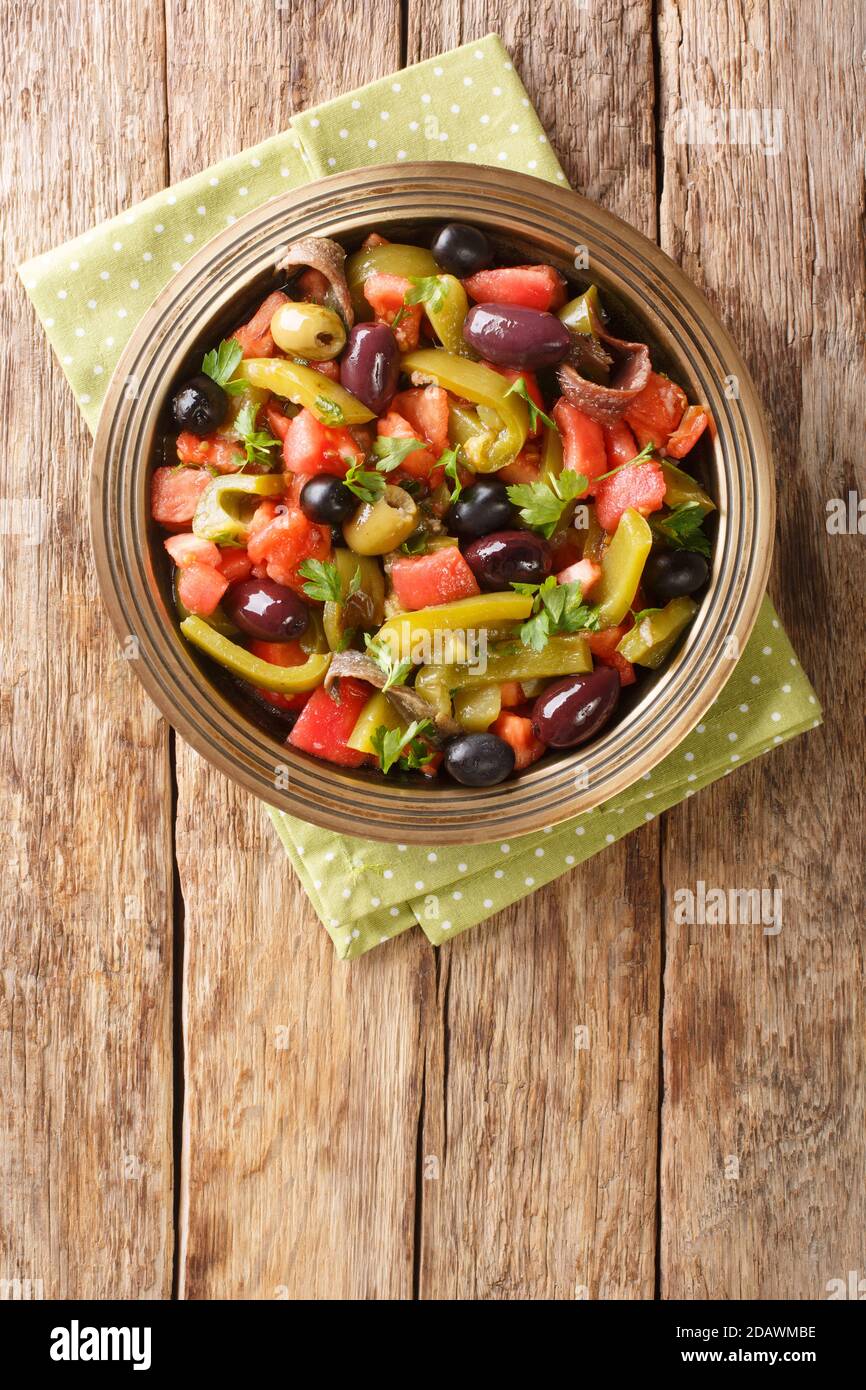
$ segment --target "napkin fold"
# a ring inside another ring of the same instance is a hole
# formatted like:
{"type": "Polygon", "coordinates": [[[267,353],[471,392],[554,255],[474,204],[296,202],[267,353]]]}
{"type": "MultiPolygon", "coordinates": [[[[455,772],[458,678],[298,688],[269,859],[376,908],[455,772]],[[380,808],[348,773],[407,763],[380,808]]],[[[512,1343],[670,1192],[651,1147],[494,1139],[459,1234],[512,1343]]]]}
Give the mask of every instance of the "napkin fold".
{"type": "MultiPolygon", "coordinates": [[[[289,129],[150,198],[62,246],[27,261],[18,271],[89,426],[94,429],[108,381],[132,330],[165,283],[213,234],[265,201],[314,178],[373,163],[448,158],[519,170],[559,183],[566,179],[501,40],[493,34],[293,116],[289,129]]],[[[417,925],[436,946],[515,902],[741,764],[821,722],[819,704],[767,598],[753,633],[724,691],[695,731],[651,773],[598,809],[546,830],[507,842],[461,847],[389,845],[325,831],[269,807],[276,830],[341,959],[351,959],[417,925]]]]}

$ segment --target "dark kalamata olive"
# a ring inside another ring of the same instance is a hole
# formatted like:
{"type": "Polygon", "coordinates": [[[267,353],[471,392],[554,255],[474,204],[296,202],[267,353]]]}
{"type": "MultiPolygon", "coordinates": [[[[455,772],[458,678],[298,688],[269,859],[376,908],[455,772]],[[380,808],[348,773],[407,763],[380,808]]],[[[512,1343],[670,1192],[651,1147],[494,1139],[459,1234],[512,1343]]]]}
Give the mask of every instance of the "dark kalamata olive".
{"type": "Polygon", "coordinates": [[[542,538],[528,531],[505,530],[492,533],[474,541],[464,550],[464,555],[481,589],[490,591],[507,590],[512,583],[540,583],[550,574],[552,566],[552,554],[548,543],[542,538]]]}
{"type": "Polygon", "coordinates": [[[227,591],[222,601],[224,613],[242,632],[257,639],[269,641],[287,641],[299,637],[307,629],[309,613],[305,603],[294,591],[269,579],[250,578],[234,584],[227,591]]]}
{"type": "Polygon", "coordinates": [[[183,384],[172,398],[171,407],[173,419],[180,429],[203,435],[218,429],[224,422],[228,415],[229,401],[227,393],[211,378],[202,374],[183,384]]]}
{"type": "Polygon", "coordinates": [[[469,541],[494,531],[504,529],[513,524],[517,510],[508,497],[506,485],[494,478],[480,480],[465,490],[460,498],[448,511],[446,521],[449,531],[460,539],[469,541]]]}
{"type": "Polygon", "coordinates": [[[444,764],[450,776],[463,785],[479,787],[494,785],[506,779],[514,769],[515,755],[510,745],[496,735],[489,733],[470,733],[453,738],[446,746],[444,764]]]}
{"type": "Polygon", "coordinates": [[[319,474],[308,481],[302,489],[300,496],[300,508],[308,518],[315,522],[333,526],[338,526],[358,508],[358,499],[344,484],[341,479],[333,475],[319,474]]]}
{"type": "Polygon", "coordinates": [[[651,555],[647,562],[644,573],[644,580],[649,593],[660,603],[665,603],[675,598],[692,594],[706,582],[710,570],[707,561],[701,554],[684,550],[659,550],[651,555]]]}
{"type": "Polygon", "coordinates": [[[534,369],[555,364],[563,360],[569,351],[571,339],[568,329],[553,314],[517,305],[487,303],[475,305],[467,314],[463,327],[463,336],[467,343],[485,359],[496,364],[519,368],[534,369]]]}
{"type": "Polygon", "coordinates": [[[539,696],[533,708],[532,721],[533,731],[538,738],[552,747],[570,747],[584,742],[595,735],[610,718],[618,702],[620,691],[619,675],[613,667],[600,666],[591,674],[570,676],[556,682],[539,696]]]}
{"type": "Polygon", "coordinates": [[[490,265],[493,255],[489,241],[483,232],[467,224],[454,222],[445,225],[438,232],[431,245],[431,252],[438,265],[447,272],[459,278],[469,276],[490,265]]]}
{"type": "Polygon", "coordinates": [[[386,409],[397,389],[400,367],[398,344],[392,331],[386,324],[360,323],[352,328],[340,364],[340,383],[377,415],[386,409]]]}

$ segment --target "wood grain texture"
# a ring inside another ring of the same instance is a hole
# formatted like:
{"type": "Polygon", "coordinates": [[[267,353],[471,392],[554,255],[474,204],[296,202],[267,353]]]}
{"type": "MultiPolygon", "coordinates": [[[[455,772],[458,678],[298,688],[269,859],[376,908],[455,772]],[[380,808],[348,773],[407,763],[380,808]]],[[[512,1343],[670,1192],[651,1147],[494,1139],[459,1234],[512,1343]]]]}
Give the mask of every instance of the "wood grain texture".
{"type": "MultiPolygon", "coordinates": [[[[419,971],[433,952],[418,932],[350,967],[338,962],[260,806],[179,743],[177,853],[185,906],[186,1108],[180,1290],[188,1298],[408,1298],[412,1292],[416,1143],[420,1102],[419,971]]],[[[173,179],[285,127],[292,112],[400,66],[399,8],[395,3],[278,6],[259,0],[247,7],[244,27],[227,27],[217,6],[168,5],[170,153],[173,179]],[[189,118],[187,64],[204,51],[209,55],[208,123],[189,118]]]]}
{"type": "MultiPolygon", "coordinates": [[[[517,1299],[651,1297],[654,1288],[659,992],[660,987],[658,831],[653,824],[440,952],[439,986],[427,1030],[420,1267],[421,1298],[517,1299]]],[[[652,149],[650,6],[567,7],[524,3],[409,5],[409,61],[496,30],[509,49],[572,183],[653,236],[656,212],[652,149]],[[595,74],[587,83],[553,81],[564,69],[595,74]],[[628,66],[619,63],[620,47],[631,57],[628,66]]]]}
{"type": "Polygon", "coordinates": [[[4,600],[2,675],[2,924],[0,928],[0,1017],[5,1037],[0,1053],[0,1193],[0,1278],[37,1281],[44,1298],[168,1297],[172,1283],[171,814],[166,728],[121,656],[98,598],[90,552],[87,517],[88,435],[15,273],[16,263],[158,189],[164,181],[162,84],[142,77],[163,71],[162,9],[134,3],[70,3],[5,5],[2,25],[4,234],[0,280],[0,386],[5,436],[0,465],[4,518],[0,563],[4,600]],[[44,533],[38,544],[8,530],[10,500],[31,499],[44,533]]]}
{"type": "Polygon", "coordinates": [[[862,537],[827,535],[826,502],[864,484],[862,447],[864,302],[862,246],[866,15],[853,1],[820,11],[787,3],[722,7],[709,3],[679,5],[663,3],[660,28],[665,128],[661,242],[705,288],[739,341],[766,403],[775,438],[780,506],[773,589],[784,623],[825,704],[826,728],[738,773],[668,815],[664,867],[667,895],[698,880],[729,887],[778,887],[782,896],[782,932],[765,937],[759,927],[666,926],[661,1291],[670,1298],[823,1298],[829,1281],[863,1265],[866,1058],[864,1019],[863,644],[843,637],[844,614],[862,613],[862,537]],[[712,111],[753,111],[779,133],[777,154],[742,145],[678,143],[676,113],[702,103],[712,111]]]}

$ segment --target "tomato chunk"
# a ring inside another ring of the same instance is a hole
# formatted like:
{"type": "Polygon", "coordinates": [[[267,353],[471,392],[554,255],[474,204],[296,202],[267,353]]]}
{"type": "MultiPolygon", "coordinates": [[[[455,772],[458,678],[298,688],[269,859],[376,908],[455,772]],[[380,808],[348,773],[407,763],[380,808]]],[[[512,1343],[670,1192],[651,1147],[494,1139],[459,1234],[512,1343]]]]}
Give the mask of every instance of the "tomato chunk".
{"type": "Polygon", "coordinates": [[[399,556],[392,562],[391,581],[398,601],[404,610],[412,611],[443,604],[478,594],[480,590],[472,570],[456,546],[449,546],[427,555],[411,556],[399,556]]]}
{"type": "Polygon", "coordinates": [[[651,371],[647,385],[630,403],[623,416],[633,430],[640,448],[650,444],[657,448],[662,448],[680,423],[688,403],[685,392],[667,377],[651,371]]]}
{"type": "Polygon", "coordinates": [[[284,303],[288,302],[288,296],[281,291],[275,291],[266,298],[250,321],[236,330],[232,336],[241,346],[244,358],[270,357],[275,354],[275,345],[270,330],[270,323],[277,309],[284,303]]]}
{"type": "MultiPolygon", "coordinates": [[[[389,475],[390,480],[398,481],[400,476],[418,478],[429,482],[431,487],[437,485],[444,475],[444,469],[435,469],[437,455],[429,448],[424,447],[407,454],[399,468],[389,475]]],[[[402,440],[414,439],[425,446],[426,441],[422,434],[410,424],[408,420],[395,410],[390,411],[377,421],[377,436],[402,440]]]]}
{"type": "Polygon", "coordinates": [[[694,405],[687,408],[678,426],[668,439],[664,451],[667,456],[681,460],[692,449],[706,429],[711,426],[711,417],[708,409],[700,405],[694,405]]]}
{"type": "Polygon", "coordinates": [[[652,459],[642,463],[624,467],[599,484],[596,495],[596,513],[599,524],[610,534],[614,532],[624,511],[630,508],[646,516],[663,506],[666,487],[664,475],[659,464],[652,459]]]}
{"type": "Polygon", "coordinates": [[[515,753],[515,770],[521,770],[529,766],[540,758],[546,750],[547,745],[534,735],[530,718],[507,711],[503,711],[490,727],[490,731],[508,743],[515,753]]]}
{"type": "Polygon", "coordinates": [[[565,303],[566,295],[565,280],[551,265],[537,264],[479,271],[462,281],[467,292],[476,302],[490,302],[517,305],[544,311],[554,311],[565,303]]]}
{"type": "Polygon", "coordinates": [[[603,427],[565,399],[560,397],[553,409],[553,417],[562,437],[564,467],[586,477],[589,484],[583,496],[594,492],[593,480],[608,470],[608,464],[603,427]]]}
{"type": "Polygon", "coordinates": [[[212,542],[201,539],[190,532],[174,535],[164,542],[165,548],[179,568],[185,568],[196,562],[218,568],[220,564],[220,550],[212,542]]]}
{"type": "Polygon", "coordinates": [[[201,617],[208,617],[214,612],[228,587],[228,580],[216,569],[210,565],[194,561],[178,571],[177,590],[180,601],[189,612],[201,617]]]}
{"type": "Polygon", "coordinates": [[[255,526],[261,508],[254,514],[247,545],[247,553],[254,567],[263,566],[268,577],[293,589],[303,596],[304,579],[299,573],[299,566],[307,559],[327,560],[331,552],[329,529],[316,526],[297,506],[278,511],[269,521],[266,515],[260,526],[255,526]]]}
{"type": "Polygon", "coordinates": [[[362,459],[364,455],[347,428],[328,426],[319,421],[312,412],[304,408],[290,421],[283,440],[283,456],[286,469],[291,473],[312,475],[323,472],[343,477],[351,464],[362,459]]]}
{"type": "Polygon", "coordinates": [[[394,397],[390,407],[407,421],[421,438],[426,439],[438,456],[449,447],[449,413],[447,392],[440,387],[429,385],[404,391],[394,397]]]}
{"type": "MultiPolygon", "coordinates": [[[[252,654],[272,664],[287,667],[302,665],[307,661],[308,655],[298,641],[274,642],[254,639],[249,642],[249,649],[252,654]]],[[[285,710],[302,710],[310,697],[310,692],[301,692],[290,695],[256,688],[258,694],[268,702],[277,708],[285,710]]]]}
{"type": "Polygon", "coordinates": [[[601,566],[588,559],[581,559],[558,573],[557,578],[559,583],[580,583],[584,597],[591,589],[601,576],[601,566]]]}
{"type": "Polygon", "coordinates": [[[524,702],[524,695],[521,684],[515,681],[502,683],[500,686],[500,692],[501,704],[503,708],[513,708],[520,705],[524,702]]]}
{"type": "Polygon", "coordinates": [[[405,295],[411,289],[411,283],[406,277],[384,273],[374,273],[365,280],[363,289],[364,295],[374,311],[376,318],[392,327],[399,347],[403,351],[414,349],[418,345],[423,308],[422,304],[406,306],[404,302],[405,295]]]}
{"type": "Polygon", "coordinates": [[[252,563],[245,549],[230,547],[221,547],[219,551],[219,559],[218,568],[231,584],[249,577],[252,572],[252,563]]]}
{"type": "Polygon", "coordinates": [[[215,435],[201,437],[189,432],[182,432],[178,437],[176,446],[178,458],[181,463],[194,465],[203,464],[221,473],[238,472],[245,460],[244,452],[238,444],[215,435]]]}
{"type": "Polygon", "coordinates": [[[537,448],[530,444],[525,446],[514,460],[496,472],[496,478],[508,484],[531,483],[538,481],[540,477],[540,455],[537,448]]]}
{"type": "Polygon", "coordinates": [[[192,520],[200,496],[211,480],[211,475],[206,469],[161,467],[155,469],[151,482],[151,515],[156,522],[168,528],[187,528],[192,520]]]}
{"type": "Polygon", "coordinates": [[[342,678],[329,693],[322,686],[314,690],[290,733],[288,742],[295,747],[340,766],[357,767],[366,761],[367,755],[347,746],[358,718],[372,691],[372,687],[365,682],[352,678],[342,678]]]}
{"type": "Polygon", "coordinates": [[[629,462],[636,457],[639,451],[632,431],[624,421],[620,420],[611,425],[602,425],[604,437],[608,470],[629,462]]]}

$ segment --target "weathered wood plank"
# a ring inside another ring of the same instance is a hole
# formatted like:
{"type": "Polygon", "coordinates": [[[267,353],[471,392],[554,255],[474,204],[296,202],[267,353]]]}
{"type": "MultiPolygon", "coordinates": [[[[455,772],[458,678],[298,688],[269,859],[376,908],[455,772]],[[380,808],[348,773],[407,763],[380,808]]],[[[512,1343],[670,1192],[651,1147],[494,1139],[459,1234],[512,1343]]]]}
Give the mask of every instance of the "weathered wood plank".
{"type": "MultiPolygon", "coordinates": [[[[429,1007],[419,1294],[424,1298],[652,1297],[654,1287],[660,912],[657,829],[652,825],[440,953],[439,988],[429,1007]]],[[[415,60],[496,29],[507,44],[573,185],[655,235],[650,8],[648,4],[581,6],[519,3],[454,3],[409,6],[409,60],[415,60]]]]}
{"type": "Polygon", "coordinates": [[[669,816],[663,865],[667,895],[698,880],[726,888],[779,888],[783,930],[764,936],[760,927],[666,926],[661,1291],[669,1298],[826,1298],[828,1281],[863,1265],[864,1195],[864,937],[862,662],[855,639],[841,641],[836,616],[861,609],[862,537],[827,535],[825,502],[862,482],[864,288],[862,257],[862,167],[866,17],[854,2],[817,10],[786,3],[732,9],[706,2],[686,7],[664,2],[661,9],[662,109],[665,119],[662,243],[706,289],[741,343],[767,406],[775,441],[780,506],[772,590],[792,638],[826,705],[827,728],[706,791],[669,816]],[[766,128],[774,155],[748,145],[677,143],[674,117],[681,107],[697,114],[700,102],[713,113],[747,112],[766,128]]]}
{"type": "MultiPolygon", "coordinates": [[[[417,1121],[420,1102],[419,967],[433,955],[419,932],[349,967],[335,960],[331,944],[306,901],[263,810],[179,744],[177,852],[185,904],[186,1128],[181,1291],[186,1297],[397,1298],[411,1297],[417,1121]]],[[[284,128],[292,112],[400,65],[398,4],[282,5],[259,0],[246,6],[244,24],[227,26],[220,8],[175,2],[168,7],[171,166],[173,179],[284,128]],[[200,54],[208,54],[208,121],[193,120],[186,89],[200,80],[200,54]]]]}
{"type": "Polygon", "coordinates": [[[88,435],[14,271],[17,263],[153,192],[164,182],[162,70],[165,44],[161,6],[110,0],[65,3],[7,5],[2,20],[4,232],[0,278],[0,386],[5,436],[0,465],[4,518],[0,562],[5,610],[2,665],[3,730],[0,751],[5,812],[0,825],[2,874],[0,1106],[0,1278],[41,1281],[28,1292],[48,1298],[167,1298],[172,1281],[171,805],[166,728],[121,657],[98,596],[87,533],[88,435]],[[16,532],[12,502],[29,499],[44,537],[36,544],[16,532]]]}

